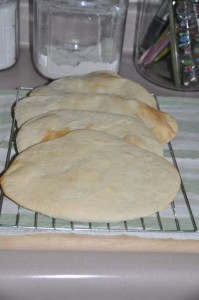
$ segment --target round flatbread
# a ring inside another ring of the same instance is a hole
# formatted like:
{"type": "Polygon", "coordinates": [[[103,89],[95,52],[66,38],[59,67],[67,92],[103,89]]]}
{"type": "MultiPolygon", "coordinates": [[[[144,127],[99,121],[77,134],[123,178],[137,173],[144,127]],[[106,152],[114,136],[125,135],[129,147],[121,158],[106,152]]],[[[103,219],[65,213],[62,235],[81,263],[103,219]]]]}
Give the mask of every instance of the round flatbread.
{"type": "Polygon", "coordinates": [[[32,96],[39,95],[61,95],[67,93],[90,93],[107,94],[111,94],[121,96],[125,98],[131,98],[135,99],[155,108],[157,108],[157,103],[153,95],[150,94],[144,87],[137,83],[131,80],[124,78],[113,72],[107,71],[98,71],[100,72],[95,72],[84,75],[78,76],[68,76],[55,80],[51,83],[45,86],[34,89],[31,93],[32,96]]]}
{"type": "Polygon", "coordinates": [[[131,117],[115,114],[95,112],[72,110],[55,110],[31,119],[23,124],[19,130],[16,138],[16,142],[18,153],[33,145],[41,142],[62,136],[75,129],[91,129],[101,131],[123,139],[130,143],[149,151],[156,153],[158,155],[163,156],[163,149],[161,144],[157,140],[149,128],[145,125],[141,119],[135,117],[131,117]]]}
{"type": "Polygon", "coordinates": [[[1,184],[6,195],[20,205],[31,210],[42,213],[51,217],[64,219],[70,221],[103,222],[117,222],[146,216],[165,208],[174,198],[179,189],[180,181],[179,175],[174,166],[164,159],[150,152],[141,149],[113,136],[94,130],[75,130],[62,137],[35,145],[20,153],[6,172],[1,178],[1,184]]]}
{"type": "Polygon", "coordinates": [[[111,113],[140,118],[150,129],[161,144],[168,142],[175,136],[178,130],[178,125],[176,120],[169,114],[162,112],[136,100],[125,99],[119,96],[100,94],[82,94],[75,93],[62,96],[32,96],[24,98],[17,103],[15,109],[15,117],[17,122],[17,126],[20,127],[25,122],[32,118],[51,111],[61,109],[81,110],[88,111],[93,111],[111,113]]]}

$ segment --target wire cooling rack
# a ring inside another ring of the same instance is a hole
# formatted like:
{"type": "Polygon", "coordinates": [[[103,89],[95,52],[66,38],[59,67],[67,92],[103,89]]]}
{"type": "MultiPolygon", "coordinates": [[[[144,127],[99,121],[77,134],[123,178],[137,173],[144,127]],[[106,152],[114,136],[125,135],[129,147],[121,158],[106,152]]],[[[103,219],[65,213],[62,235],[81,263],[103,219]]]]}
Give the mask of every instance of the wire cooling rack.
{"type": "MultiPolygon", "coordinates": [[[[197,230],[196,224],[189,201],[183,182],[181,177],[181,187],[173,202],[164,210],[156,213],[148,217],[138,219],[129,221],[125,221],[117,223],[88,223],[72,222],[48,217],[39,213],[28,210],[18,205],[6,197],[0,188],[0,227],[9,228],[21,228],[45,230],[61,230],[67,232],[83,231],[88,232],[104,232],[109,233],[114,232],[118,233],[139,232],[193,232],[197,230]]],[[[10,163],[16,155],[15,142],[16,123],[13,115],[13,119],[4,171],[7,169],[10,163]]],[[[174,164],[180,173],[174,153],[171,143],[168,143],[164,149],[164,157],[174,164]]],[[[16,101],[18,101],[33,89],[22,87],[16,91],[16,101]]]]}

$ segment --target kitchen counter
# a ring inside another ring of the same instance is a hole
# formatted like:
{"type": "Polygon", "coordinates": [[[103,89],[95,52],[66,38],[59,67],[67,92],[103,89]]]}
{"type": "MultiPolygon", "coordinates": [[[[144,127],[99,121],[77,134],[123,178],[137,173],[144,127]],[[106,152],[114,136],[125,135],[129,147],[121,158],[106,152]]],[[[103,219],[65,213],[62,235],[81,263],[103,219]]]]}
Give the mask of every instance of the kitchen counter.
{"type": "MultiPolygon", "coordinates": [[[[29,225],[34,223],[34,218],[22,210],[16,210],[16,205],[3,205],[0,217],[0,232],[0,299],[31,300],[39,299],[46,300],[52,299],[75,300],[81,299],[86,300],[122,300],[169,300],[197,300],[199,293],[198,279],[199,275],[199,231],[194,232],[183,198],[180,194],[176,202],[177,210],[165,210],[161,215],[163,226],[166,230],[150,231],[143,229],[132,232],[128,231],[124,232],[108,231],[104,232],[79,232],[54,229],[51,222],[51,230],[45,228],[49,223],[44,222],[44,228],[23,228],[24,223],[29,225]],[[180,229],[185,229],[186,233],[176,229],[176,225],[180,225],[180,229]],[[180,224],[176,223],[176,218],[180,220],[180,224]],[[18,216],[18,212],[21,216],[20,222],[18,216]]],[[[120,73],[124,76],[142,84],[151,92],[157,95],[161,109],[170,113],[175,116],[179,123],[180,127],[179,133],[172,142],[173,149],[196,224],[199,229],[199,124],[198,120],[199,110],[199,92],[176,92],[159,87],[147,81],[138,74],[133,64],[132,49],[136,24],[137,1],[132,0],[129,7],[124,45],[124,51],[120,73]]],[[[10,133],[11,121],[11,108],[16,96],[16,88],[21,86],[28,87],[33,87],[45,84],[47,80],[39,75],[35,70],[32,64],[29,48],[29,1],[20,0],[21,15],[20,20],[20,39],[21,46],[19,60],[13,68],[0,72],[0,172],[4,169],[10,133]]],[[[146,220],[145,225],[157,229],[157,219],[153,216],[146,220]]],[[[166,158],[170,160],[168,147],[165,151],[166,158]]],[[[152,0],[151,4],[156,3],[152,0]]]]}
{"type": "MultiPolygon", "coordinates": [[[[0,217],[0,296],[1,300],[13,299],[18,300],[52,299],[75,300],[79,299],[88,300],[122,300],[169,300],[197,300],[199,293],[198,281],[199,273],[199,231],[194,231],[183,197],[179,195],[174,208],[161,213],[162,224],[165,230],[158,230],[156,215],[145,220],[144,226],[157,230],[148,230],[144,228],[140,230],[120,232],[108,230],[106,232],[90,231],[61,230],[54,228],[48,220],[44,219],[44,228],[28,227],[22,226],[34,224],[34,217],[21,209],[17,211],[17,206],[13,204],[3,205],[0,217]],[[176,225],[181,226],[175,231],[176,225]],[[21,216],[19,222],[18,212],[21,216]],[[51,228],[46,229],[50,223],[51,228]],[[176,224],[176,218],[180,222],[176,224]]],[[[121,75],[141,83],[151,92],[157,95],[161,110],[168,112],[178,120],[180,127],[179,133],[172,142],[173,150],[196,225],[199,229],[199,124],[198,120],[199,110],[199,97],[198,92],[184,93],[163,89],[143,79],[136,71],[133,64],[132,56],[130,51],[122,56],[121,75]]],[[[22,48],[20,58],[15,67],[0,73],[0,172],[4,169],[11,127],[11,107],[16,97],[16,88],[21,86],[33,87],[45,84],[47,80],[43,78],[36,72],[31,63],[30,54],[27,48],[22,48]]],[[[130,10],[130,22],[127,27],[128,36],[126,40],[130,45],[129,35],[132,31],[135,14],[134,10],[130,10]]],[[[170,151],[166,146],[165,151],[165,157],[171,161],[170,151]]],[[[27,1],[21,1],[27,11],[23,16],[28,19],[27,1]]],[[[27,30],[29,26],[21,26],[22,30],[27,30]]]]}
{"type": "Polygon", "coordinates": [[[153,239],[149,237],[145,238],[124,235],[112,236],[85,235],[79,234],[53,233],[48,234],[42,233],[40,234],[32,234],[9,236],[10,235],[0,236],[0,250],[32,250],[55,251],[92,252],[114,252],[153,253],[182,253],[199,254],[199,240],[185,240],[163,239],[153,239]]]}

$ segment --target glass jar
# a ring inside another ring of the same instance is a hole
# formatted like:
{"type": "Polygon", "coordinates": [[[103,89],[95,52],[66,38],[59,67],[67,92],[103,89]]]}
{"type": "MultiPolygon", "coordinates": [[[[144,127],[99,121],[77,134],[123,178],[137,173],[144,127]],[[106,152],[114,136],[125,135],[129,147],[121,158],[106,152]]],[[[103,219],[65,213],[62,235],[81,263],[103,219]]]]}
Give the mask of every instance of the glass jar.
{"type": "Polygon", "coordinates": [[[3,70],[8,68],[12,66],[16,63],[18,57],[19,41],[18,35],[19,9],[19,4],[17,0],[0,0],[0,70],[3,70]]]}
{"type": "Polygon", "coordinates": [[[43,76],[53,79],[68,75],[78,75],[100,70],[111,70],[117,72],[119,71],[125,25],[128,0],[89,0],[85,1],[75,0],[34,0],[33,5],[33,58],[34,64],[37,69],[43,76]]]}
{"type": "Polygon", "coordinates": [[[135,64],[137,69],[143,77],[156,84],[170,89],[186,91],[194,91],[199,90],[199,3],[191,0],[178,0],[174,1],[168,0],[159,0],[156,2],[149,0],[144,0],[138,4],[140,11],[138,15],[138,33],[136,38],[135,55],[135,64]]]}

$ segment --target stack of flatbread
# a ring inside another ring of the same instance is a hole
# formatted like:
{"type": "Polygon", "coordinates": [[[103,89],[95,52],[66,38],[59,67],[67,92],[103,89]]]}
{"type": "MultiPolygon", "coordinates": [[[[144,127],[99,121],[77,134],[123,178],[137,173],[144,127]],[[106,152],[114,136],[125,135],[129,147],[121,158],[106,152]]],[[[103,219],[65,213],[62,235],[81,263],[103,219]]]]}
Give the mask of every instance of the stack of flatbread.
{"type": "Polygon", "coordinates": [[[155,98],[141,86],[112,72],[97,72],[82,76],[75,76],[58,79],[47,85],[34,90],[26,97],[17,103],[15,109],[15,117],[18,129],[16,138],[17,156],[9,168],[1,178],[1,184],[6,195],[20,205],[31,210],[36,211],[55,218],[60,218],[70,221],[103,222],[118,222],[146,216],[165,208],[174,198],[179,189],[180,177],[175,167],[163,158],[163,144],[171,140],[176,134],[178,130],[177,121],[170,115],[157,109],[157,104],[155,98]]]}

